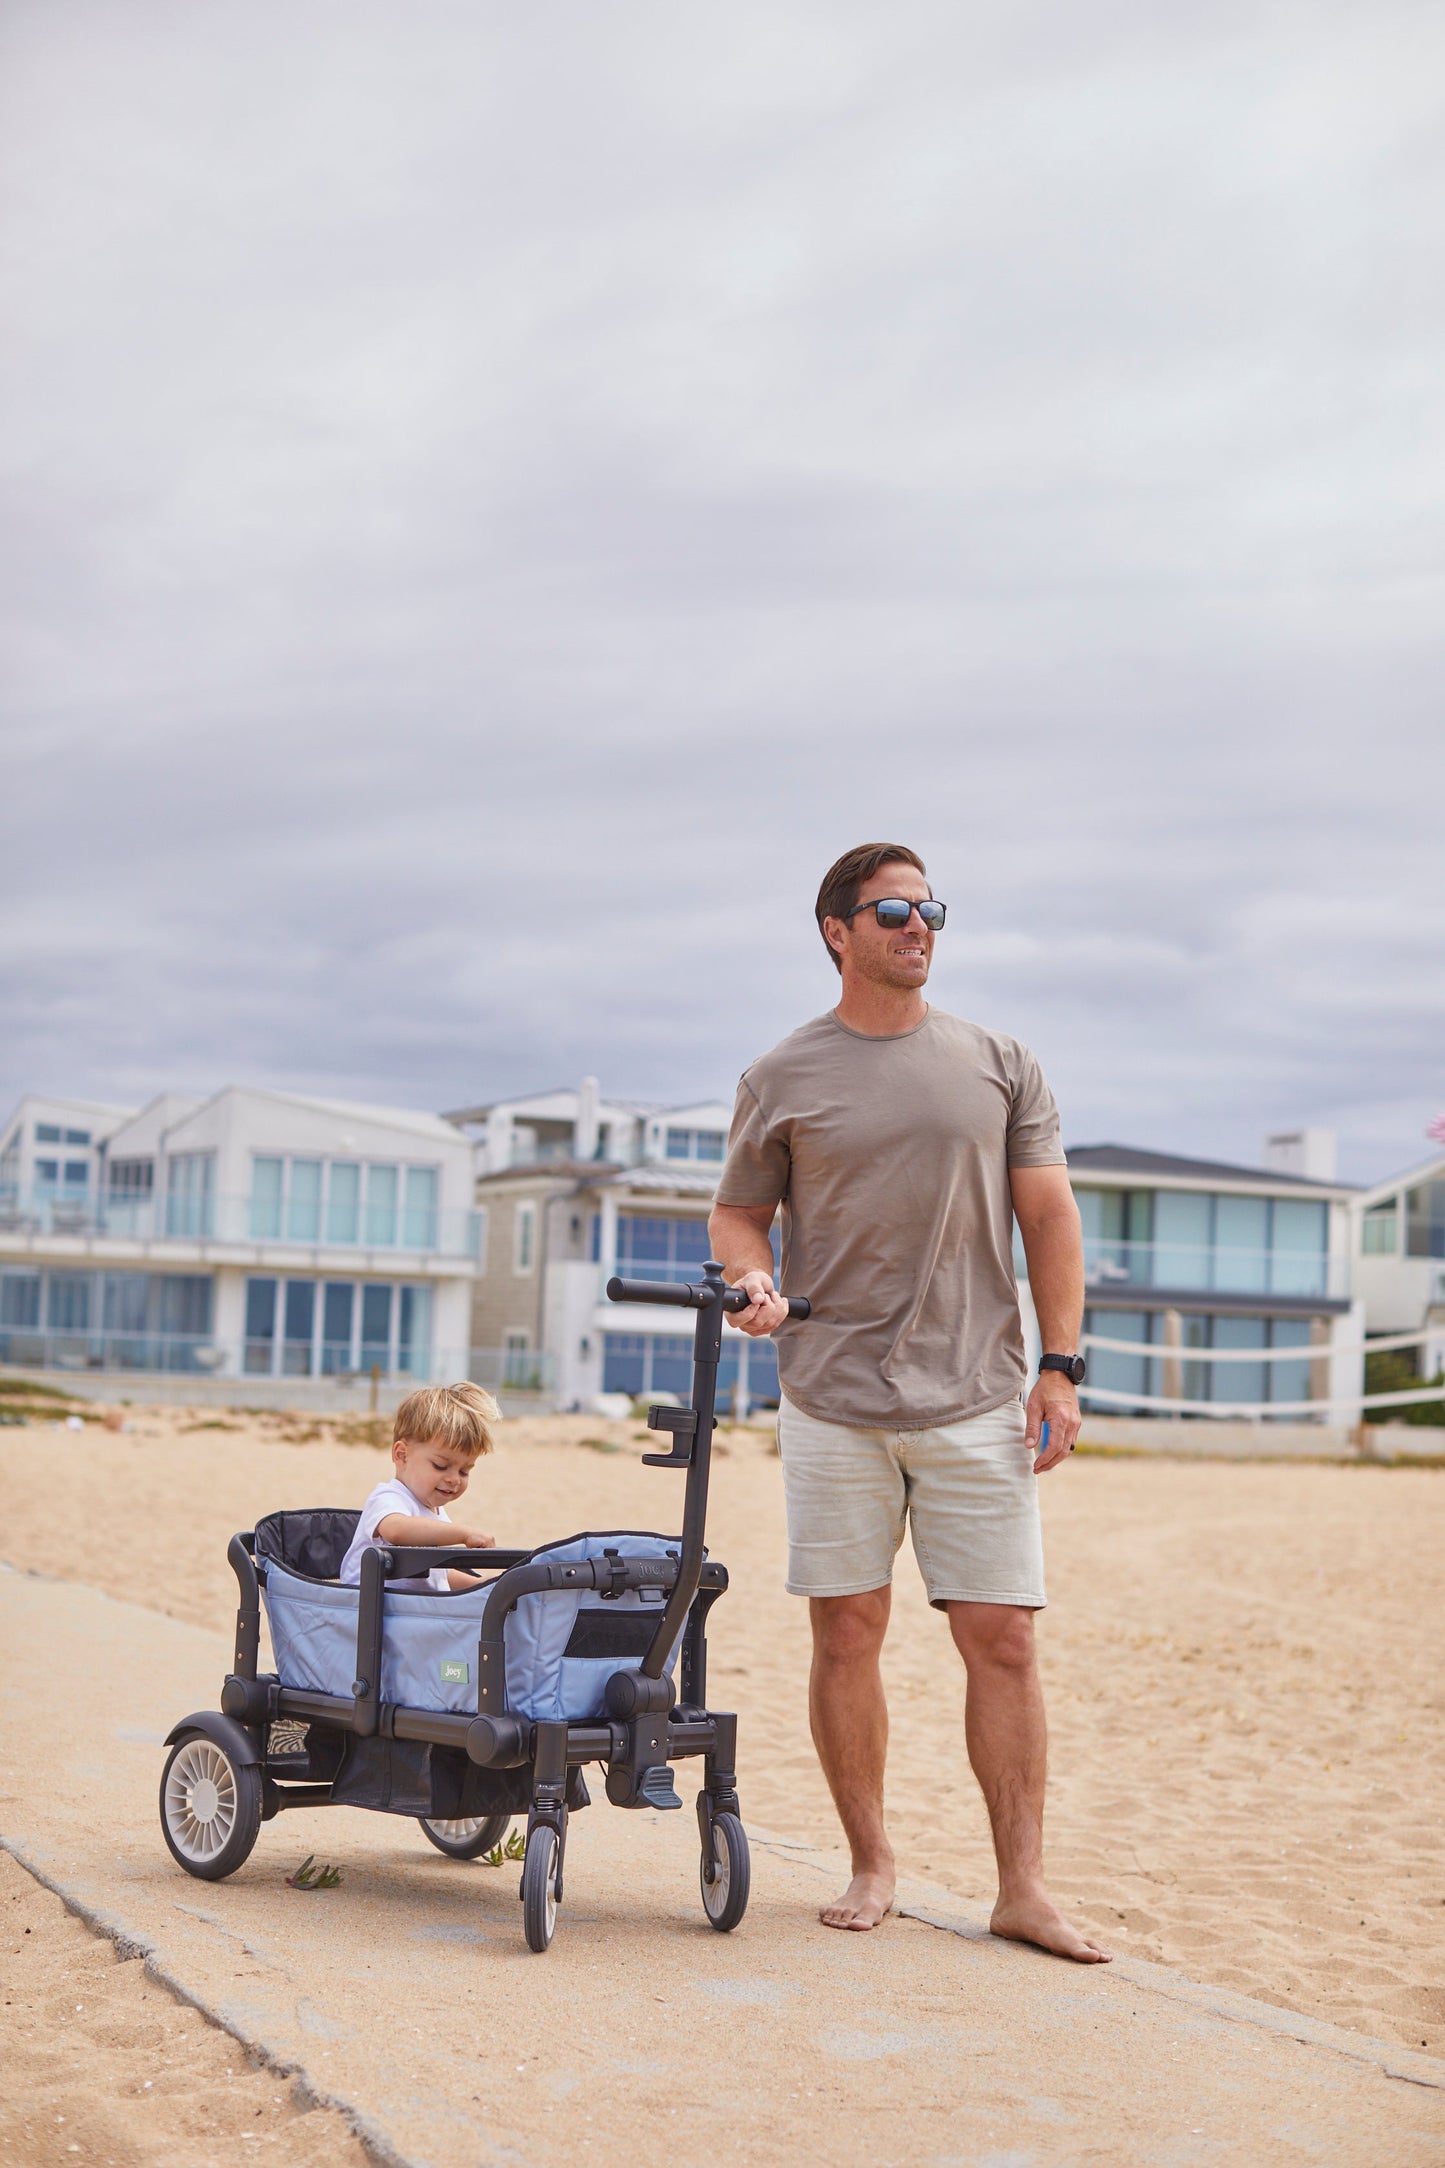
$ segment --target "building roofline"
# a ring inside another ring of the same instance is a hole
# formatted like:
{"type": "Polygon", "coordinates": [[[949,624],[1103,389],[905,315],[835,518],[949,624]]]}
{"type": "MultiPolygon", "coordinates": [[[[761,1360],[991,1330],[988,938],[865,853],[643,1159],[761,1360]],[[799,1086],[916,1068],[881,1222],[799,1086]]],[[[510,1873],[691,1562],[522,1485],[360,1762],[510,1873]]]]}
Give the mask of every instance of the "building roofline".
{"type": "Polygon", "coordinates": [[[1358,1185],[1146,1150],[1116,1143],[1101,1143],[1065,1148],[1070,1174],[1113,1174],[1176,1179],[1205,1184],[1227,1179],[1233,1185],[1243,1184],[1260,1191],[1282,1190],[1318,1198],[1341,1199],[1355,1196],[1358,1185]]]}

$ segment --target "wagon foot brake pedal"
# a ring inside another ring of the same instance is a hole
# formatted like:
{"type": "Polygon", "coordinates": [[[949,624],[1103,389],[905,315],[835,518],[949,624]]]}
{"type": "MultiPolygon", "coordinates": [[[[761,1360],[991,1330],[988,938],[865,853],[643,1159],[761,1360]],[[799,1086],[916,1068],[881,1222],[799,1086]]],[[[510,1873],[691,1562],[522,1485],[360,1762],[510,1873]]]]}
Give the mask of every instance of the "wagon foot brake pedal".
{"type": "Polygon", "coordinates": [[[642,1464],[687,1469],[691,1464],[697,1425],[696,1410],[652,1403],[647,1412],[647,1427],[652,1430],[673,1433],[672,1450],[665,1454],[643,1454],[642,1464]]]}
{"type": "Polygon", "coordinates": [[[683,1803],[673,1784],[671,1767],[663,1762],[650,1768],[644,1774],[638,1787],[641,1798],[654,1808],[665,1810],[676,1808],[680,1809],[683,1803]]]}

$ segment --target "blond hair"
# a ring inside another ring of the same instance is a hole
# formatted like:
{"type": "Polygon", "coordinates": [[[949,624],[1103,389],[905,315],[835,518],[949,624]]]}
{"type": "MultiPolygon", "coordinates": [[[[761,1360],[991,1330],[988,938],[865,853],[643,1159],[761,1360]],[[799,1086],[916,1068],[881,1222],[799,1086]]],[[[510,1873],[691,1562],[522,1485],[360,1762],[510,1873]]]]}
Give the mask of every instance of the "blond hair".
{"type": "Polygon", "coordinates": [[[493,1441],[490,1424],[500,1418],[500,1409],[492,1396],[472,1381],[464,1380],[450,1385],[419,1387],[404,1398],[395,1412],[393,1442],[435,1443],[474,1456],[491,1452],[493,1441]]]}

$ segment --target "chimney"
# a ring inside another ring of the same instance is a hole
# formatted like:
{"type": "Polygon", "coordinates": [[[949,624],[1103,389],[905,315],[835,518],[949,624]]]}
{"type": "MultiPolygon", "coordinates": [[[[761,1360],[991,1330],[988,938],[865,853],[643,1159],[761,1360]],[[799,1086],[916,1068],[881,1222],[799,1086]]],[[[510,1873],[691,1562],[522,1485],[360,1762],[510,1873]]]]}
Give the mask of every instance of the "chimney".
{"type": "Polygon", "coordinates": [[[578,1161],[592,1160],[596,1155],[599,1138],[598,1108],[599,1096],[598,1080],[590,1075],[581,1079],[574,1129],[574,1156],[578,1161]]]}
{"type": "Polygon", "coordinates": [[[1309,1127],[1269,1135],[1265,1141],[1265,1166],[1271,1172],[1299,1177],[1323,1183],[1333,1183],[1337,1177],[1337,1135],[1332,1129],[1309,1127]]]}

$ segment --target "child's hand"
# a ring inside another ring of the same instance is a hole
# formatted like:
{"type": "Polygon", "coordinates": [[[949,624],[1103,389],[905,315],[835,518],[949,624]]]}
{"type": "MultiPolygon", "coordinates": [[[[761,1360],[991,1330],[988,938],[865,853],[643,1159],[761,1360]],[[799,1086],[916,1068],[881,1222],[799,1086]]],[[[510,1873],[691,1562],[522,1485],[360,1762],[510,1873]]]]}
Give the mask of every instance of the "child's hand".
{"type": "Polygon", "coordinates": [[[486,1549],[495,1547],[495,1536],[474,1530],[457,1527],[453,1531],[456,1544],[470,1548],[486,1549]]]}

